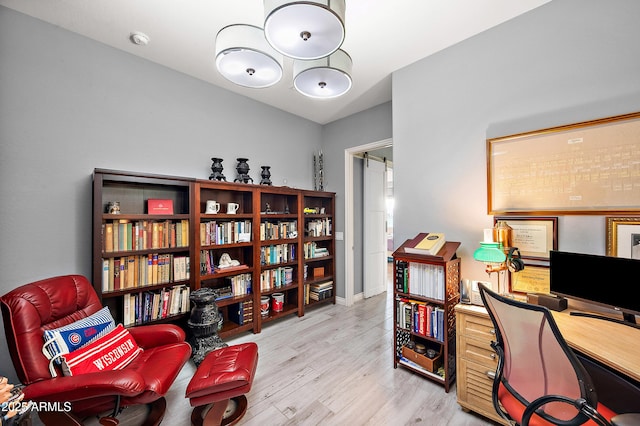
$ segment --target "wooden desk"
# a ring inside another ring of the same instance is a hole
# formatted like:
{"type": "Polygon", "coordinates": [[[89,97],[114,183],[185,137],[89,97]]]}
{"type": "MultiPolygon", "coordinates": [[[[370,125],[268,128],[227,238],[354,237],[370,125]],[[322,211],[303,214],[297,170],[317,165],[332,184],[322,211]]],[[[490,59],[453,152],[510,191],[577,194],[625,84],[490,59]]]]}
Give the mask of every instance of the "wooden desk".
{"type": "Polygon", "coordinates": [[[570,315],[570,309],[560,312],[551,311],[558,326],[567,343],[575,350],[628,377],[640,382],[640,329],[600,319],[570,315]]]}

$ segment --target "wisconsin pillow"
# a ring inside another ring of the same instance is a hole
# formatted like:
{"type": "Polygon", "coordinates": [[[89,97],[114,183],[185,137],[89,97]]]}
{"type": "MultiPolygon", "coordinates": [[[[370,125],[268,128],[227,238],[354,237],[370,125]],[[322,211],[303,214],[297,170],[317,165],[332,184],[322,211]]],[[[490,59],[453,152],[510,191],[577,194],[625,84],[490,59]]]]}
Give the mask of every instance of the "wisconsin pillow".
{"type": "Polygon", "coordinates": [[[122,369],[137,357],[143,350],[137,344],[127,329],[126,330],[120,323],[111,332],[79,349],[62,356],[62,371],[65,376],[72,376],[89,373],[96,372],[122,369]]]}
{"type": "Polygon", "coordinates": [[[53,367],[53,363],[61,364],[60,357],[100,338],[115,328],[115,322],[107,306],[102,309],[91,315],[75,322],[59,328],[51,330],[45,330],[43,337],[44,341],[42,352],[50,361],[49,366],[52,376],[56,377],[57,375],[53,367]]]}

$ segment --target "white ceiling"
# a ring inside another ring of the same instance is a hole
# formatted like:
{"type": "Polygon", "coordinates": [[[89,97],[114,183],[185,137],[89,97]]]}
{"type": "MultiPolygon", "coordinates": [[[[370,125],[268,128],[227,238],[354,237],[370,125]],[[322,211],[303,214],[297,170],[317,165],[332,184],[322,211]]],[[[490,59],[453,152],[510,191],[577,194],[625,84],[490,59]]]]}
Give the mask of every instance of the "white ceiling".
{"type": "Polygon", "coordinates": [[[282,80],[273,87],[262,89],[249,89],[234,85],[219,75],[214,65],[215,37],[220,29],[230,24],[239,23],[264,26],[263,0],[0,0],[0,4],[15,10],[191,76],[321,124],[327,123],[391,100],[391,73],[412,63],[550,1],[544,0],[346,0],[346,38],[342,47],[353,59],[353,87],[345,96],[330,100],[314,100],[300,95],[292,86],[291,60],[285,59],[285,72],[282,80]],[[148,46],[133,45],[128,38],[136,30],[151,37],[148,46]]]}

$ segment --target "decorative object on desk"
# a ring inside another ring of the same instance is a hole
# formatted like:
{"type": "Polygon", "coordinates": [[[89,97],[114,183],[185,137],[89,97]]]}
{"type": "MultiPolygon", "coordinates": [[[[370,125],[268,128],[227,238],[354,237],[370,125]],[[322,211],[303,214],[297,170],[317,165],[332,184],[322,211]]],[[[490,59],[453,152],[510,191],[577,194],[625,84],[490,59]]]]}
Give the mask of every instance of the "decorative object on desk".
{"type": "Polygon", "coordinates": [[[521,257],[518,247],[511,247],[508,252],[507,257],[507,266],[508,270],[512,273],[516,273],[521,271],[525,268],[525,264],[521,257]]]}
{"type": "Polygon", "coordinates": [[[316,156],[315,152],[313,158],[314,180],[314,190],[319,191],[324,191],[324,166],[323,153],[324,152],[320,151],[316,156]]]}
{"type": "Polygon", "coordinates": [[[197,366],[202,362],[207,354],[212,351],[227,346],[217,334],[222,329],[223,321],[223,316],[219,313],[216,301],[218,294],[216,290],[208,287],[204,287],[190,293],[190,301],[196,305],[192,308],[190,317],[188,321],[188,326],[191,331],[191,336],[190,343],[193,349],[192,354],[192,359],[197,366]]]}
{"type": "Polygon", "coordinates": [[[480,242],[480,247],[474,251],[474,260],[479,261],[488,265],[491,265],[491,271],[487,270],[488,273],[506,269],[505,263],[507,256],[501,249],[500,243],[496,242],[480,242]]]}
{"type": "Polygon", "coordinates": [[[237,203],[229,202],[231,203],[227,203],[227,214],[236,214],[239,208],[239,204],[237,203]]]}
{"type": "Polygon", "coordinates": [[[209,180],[211,180],[226,181],[226,177],[222,174],[223,168],[222,162],[223,160],[222,158],[218,158],[214,157],[210,159],[212,160],[212,165],[211,167],[212,173],[209,177],[209,180]]]}
{"type": "Polygon", "coordinates": [[[220,203],[219,203],[214,200],[207,200],[206,203],[206,207],[205,214],[216,214],[219,212],[220,208],[220,203]]]}
{"type": "Polygon", "coordinates": [[[444,233],[420,233],[407,244],[405,246],[406,253],[429,255],[436,256],[445,243],[446,242],[444,233]]]}
{"type": "Polygon", "coordinates": [[[512,234],[513,228],[505,221],[497,221],[493,229],[493,241],[499,243],[500,243],[502,249],[506,254],[512,246],[512,234]]]}
{"type": "Polygon", "coordinates": [[[174,214],[173,200],[169,199],[149,199],[147,202],[147,206],[148,214],[153,215],[170,215],[174,214]]]}
{"type": "Polygon", "coordinates": [[[120,214],[120,202],[118,201],[110,201],[108,204],[107,212],[110,214],[120,214]]]}
{"type": "Polygon", "coordinates": [[[558,244],[558,219],[557,217],[505,216],[495,216],[494,221],[497,227],[499,223],[506,223],[511,229],[511,246],[518,247],[523,259],[539,261],[538,263],[548,262],[551,250],[557,250],[558,244]]]}
{"type": "Polygon", "coordinates": [[[234,181],[234,182],[249,183],[250,180],[253,184],[253,180],[248,174],[250,170],[248,163],[247,164],[248,158],[237,158],[238,163],[236,168],[238,175],[234,181]]]}
{"type": "Polygon", "coordinates": [[[227,253],[223,253],[221,256],[218,266],[219,269],[223,269],[236,266],[240,266],[240,262],[238,260],[232,259],[230,255],[227,253]]]}
{"type": "Polygon", "coordinates": [[[567,309],[568,303],[566,298],[562,297],[558,297],[553,295],[537,293],[527,293],[527,303],[546,307],[549,309],[557,311],[563,311],[567,309]]]}
{"type": "Polygon", "coordinates": [[[501,244],[496,242],[481,242],[479,248],[474,251],[474,260],[479,261],[485,264],[485,270],[489,276],[494,272],[498,272],[497,281],[498,292],[504,292],[500,285],[500,273],[507,269],[506,262],[507,256],[501,248],[501,244]]]}
{"type": "Polygon", "coordinates": [[[261,166],[262,169],[261,174],[261,179],[260,184],[263,185],[272,185],[272,183],[270,179],[271,175],[270,168],[272,166],[261,166]]]}
{"type": "Polygon", "coordinates": [[[625,217],[606,217],[606,254],[609,256],[622,257],[634,259],[640,259],[640,216],[629,216],[625,217]]]}

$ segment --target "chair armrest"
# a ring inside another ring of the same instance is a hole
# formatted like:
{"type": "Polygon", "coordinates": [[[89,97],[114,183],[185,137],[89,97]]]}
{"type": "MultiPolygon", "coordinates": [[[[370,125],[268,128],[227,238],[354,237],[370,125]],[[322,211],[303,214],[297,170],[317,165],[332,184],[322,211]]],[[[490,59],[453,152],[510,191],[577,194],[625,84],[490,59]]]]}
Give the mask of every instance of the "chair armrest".
{"type": "MultiPolygon", "coordinates": [[[[608,425],[609,423],[595,408],[590,406],[585,399],[581,398],[575,399],[560,395],[545,395],[531,402],[526,408],[523,414],[521,424],[523,426],[528,426],[531,417],[539,407],[540,407],[551,402],[559,402],[568,404],[574,406],[578,411],[577,417],[582,416],[583,420],[591,419],[597,424],[604,425],[608,425]]],[[[546,417],[541,414],[542,419],[546,417]]],[[[554,416],[546,415],[552,418],[554,416]]],[[[550,421],[547,417],[545,420],[550,421]]]]}
{"type": "Polygon", "coordinates": [[[186,337],[185,332],[178,326],[171,324],[155,324],[153,325],[149,325],[130,328],[128,329],[131,334],[138,345],[143,348],[148,348],[160,346],[167,344],[184,342],[186,337]]]}
{"type": "Polygon", "coordinates": [[[53,378],[49,380],[43,380],[27,385],[24,389],[25,401],[31,400],[42,401],[72,402],[96,397],[120,395],[126,397],[133,397],[143,392],[145,384],[144,378],[138,372],[127,370],[113,370],[109,371],[92,373],[75,376],[53,378]]]}

